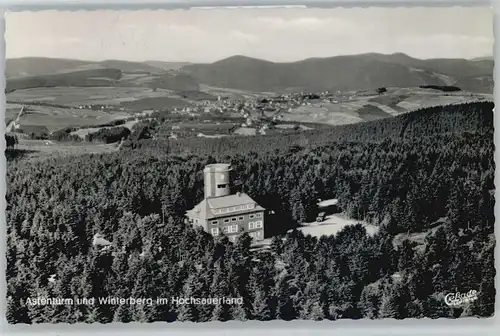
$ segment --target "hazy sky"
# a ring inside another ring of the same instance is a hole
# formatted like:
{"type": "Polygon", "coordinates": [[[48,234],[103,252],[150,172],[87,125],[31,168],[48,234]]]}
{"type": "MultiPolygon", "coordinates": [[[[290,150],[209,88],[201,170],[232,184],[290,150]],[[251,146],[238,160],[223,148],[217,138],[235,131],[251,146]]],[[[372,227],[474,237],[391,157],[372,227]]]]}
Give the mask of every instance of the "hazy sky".
{"type": "Polygon", "coordinates": [[[493,54],[493,11],[488,8],[429,8],[309,9],[238,9],[151,11],[93,11],[61,12],[55,11],[10,13],[6,15],[6,58],[38,56],[92,60],[117,59],[137,61],[151,60],[172,61],[211,62],[235,55],[243,55],[275,61],[292,61],[312,57],[323,57],[371,52],[386,53],[403,52],[417,58],[468,58],[493,54]]]}

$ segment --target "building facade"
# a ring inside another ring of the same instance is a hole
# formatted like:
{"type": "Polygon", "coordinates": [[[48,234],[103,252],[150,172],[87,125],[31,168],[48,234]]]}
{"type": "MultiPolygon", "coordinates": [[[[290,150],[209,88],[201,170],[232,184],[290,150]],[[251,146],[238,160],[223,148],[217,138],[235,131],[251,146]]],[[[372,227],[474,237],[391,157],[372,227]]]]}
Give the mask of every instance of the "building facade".
{"type": "Polygon", "coordinates": [[[258,205],[251,197],[244,193],[239,192],[231,194],[231,166],[228,164],[212,164],[205,167],[204,172],[204,199],[196,206],[185,214],[190,222],[195,226],[200,226],[207,232],[215,236],[223,234],[228,237],[230,241],[236,241],[237,236],[243,232],[248,232],[251,237],[256,241],[264,239],[264,215],[265,209],[258,205]]]}

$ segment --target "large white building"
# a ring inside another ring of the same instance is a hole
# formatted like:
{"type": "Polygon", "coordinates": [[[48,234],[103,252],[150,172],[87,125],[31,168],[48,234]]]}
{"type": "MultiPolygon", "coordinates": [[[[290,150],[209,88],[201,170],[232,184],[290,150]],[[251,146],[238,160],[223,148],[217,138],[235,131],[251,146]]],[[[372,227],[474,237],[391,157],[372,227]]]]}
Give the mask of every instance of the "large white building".
{"type": "Polygon", "coordinates": [[[222,234],[226,235],[230,240],[234,242],[239,233],[246,232],[255,240],[260,240],[264,239],[264,215],[265,209],[258,205],[251,197],[244,193],[239,193],[231,194],[231,166],[228,164],[212,164],[205,167],[204,172],[204,199],[192,209],[187,211],[186,215],[191,223],[195,226],[201,226],[206,231],[215,236],[222,234]]]}

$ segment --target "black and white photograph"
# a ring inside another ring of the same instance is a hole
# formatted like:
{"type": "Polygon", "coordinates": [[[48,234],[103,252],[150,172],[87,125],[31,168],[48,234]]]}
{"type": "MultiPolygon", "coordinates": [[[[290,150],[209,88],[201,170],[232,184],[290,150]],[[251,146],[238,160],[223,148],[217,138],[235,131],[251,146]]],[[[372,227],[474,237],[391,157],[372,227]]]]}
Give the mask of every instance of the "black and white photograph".
{"type": "Polygon", "coordinates": [[[6,319],[8,324],[255,321],[315,321],[492,317],[495,310],[495,193],[493,73],[493,9],[486,7],[419,7],[296,8],[198,8],[170,10],[17,11],[5,16],[6,260],[6,319]]]}

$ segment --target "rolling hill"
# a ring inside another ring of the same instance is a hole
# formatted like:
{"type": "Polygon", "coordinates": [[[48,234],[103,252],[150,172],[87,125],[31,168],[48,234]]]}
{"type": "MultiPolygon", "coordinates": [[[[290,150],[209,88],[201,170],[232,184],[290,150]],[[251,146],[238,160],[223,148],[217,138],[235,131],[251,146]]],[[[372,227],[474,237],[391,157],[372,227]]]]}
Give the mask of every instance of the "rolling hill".
{"type": "Polygon", "coordinates": [[[69,86],[84,87],[113,86],[115,82],[121,78],[122,74],[121,70],[108,68],[97,69],[92,69],[75,71],[64,73],[58,73],[43,75],[31,76],[7,79],[5,92],[10,92],[15,90],[24,89],[46,87],[71,87],[69,86]]]}
{"type": "Polygon", "coordinates": [[[74,72],[79,70],[100,69],[104,69],[109,68],[121,70],[123,72],[163,73],[166,70],[144,63],[118,60],[92,61],[36,57],[25,57],[25,58],[6,59],[6,78],[30,77],[44,75],[49,75],[57,73],[63,73],[74,72]]]}
{"type": "Polygon", "coordinates": [[[105,68],[115,68],[121,70],[122,72],[135,73],[145,73],[156,74],[165,73],[164,69],[152,66],[151,65],[139,62],[134,62],[119,60],[107,60],[96,63],[105,68]]]}
{"type": "Polygon", "coordinates": [[[78,60],[36,57],[27,57],[23,58],[7,59],[5,66],[5,75],[6,79],[44,75],[65,72],[69,70],[73,71],[77,68],[91,64],[92,62],[78,60]]]}
{"type": "Polygon", "coordinates": [[[142,63],[152,66],[153,67],[154,67],[166,70],[177,70],[187,65],[192,64],[188,62],[167,62],[161,61],[149,60],[142,63]]]}
{"type": "Polygon", "coordinates": [[[198,83],[187,74],[167,70],[165,63],[161,68],[146,63],[117,60],[108,60],[97,62],[77,60],[44,58],[40,57],[28,57],[26,58],[10,59],[6,60],[6,92],[41,87],[93,87],[109,86],[124,87],[139,87],[171,90],[175,91],[180,90],[198,90],[198,83]]]}
{"type": "Polygon", "coordinates": [[[369,89],[381,87],[415,87],[423,85],[455,85],[467,91],[482,93],[493,93],[493,60],[486,58],[472,60],[460,59],[433,59],[421,60],[399,53],[389,55],[370,53],[357,55],[339,56],[324,58],[312,58],[290,63],[278,63],[242,56],[234,56],[209,64],[192,64],[180,62],[167,62],[157,61],[135,62],[116,60],[109,60],[97,62],[91,61],[31,57],[6,60],[7,88],[15,89],[32,88],[38,86],[88,86],[94,83],[98,86],[109,85],[166,89],[176,91],[193,91],[204,85],[213,87],[256,92],[275,92],[340,90],[345,91],[369,89]],[[112,81],[106,80],[88,79],[88,77],[107,78],[110,71],[119,71],[123,74],[119,80],[113,74],[112,81]],[[98,75],[99,70],[106,74],[102,76],[98,75]]]}
{"type": "Polygon", "coordinates": [[[493,88],[492,81],[493,61],[486,59],[473,61],[462,59],[437,59],[419,60],[401,53],[389,55],[371,53],[365,54],[324,58],[312,58],[296,62],[286,63],[278,63],[242,56],[235,56],[210,64],[193,64],[185,66],[180,70],[188,73],[201,83],[221,87],[225,87],[244,90],[280,92],[287,91],[306,91],[339,90],[343,91],[367,89],[385,86],[410,87],[424,85],[453,85],[458,82],[463,86],[478,92],[491,93],[493,88]]]}

